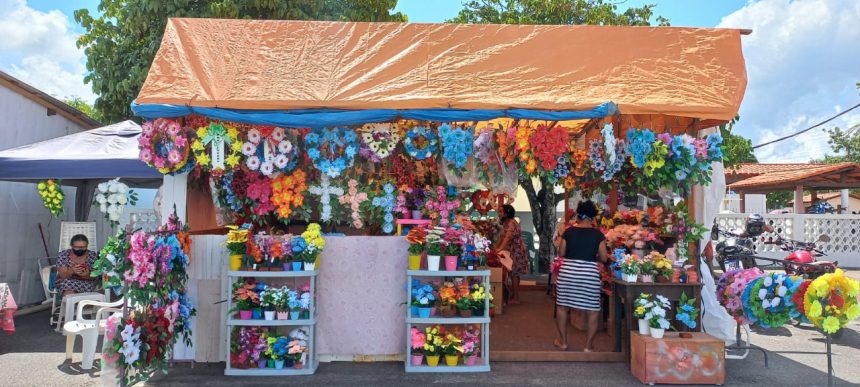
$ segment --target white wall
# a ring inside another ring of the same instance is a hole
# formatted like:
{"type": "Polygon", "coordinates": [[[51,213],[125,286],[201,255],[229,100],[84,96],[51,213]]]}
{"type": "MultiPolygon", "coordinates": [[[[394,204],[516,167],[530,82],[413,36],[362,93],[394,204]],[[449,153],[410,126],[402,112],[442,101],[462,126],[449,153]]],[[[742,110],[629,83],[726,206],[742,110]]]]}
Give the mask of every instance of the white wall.
{"type": "MultiPolygon", "coordinates": [[[[9,283],[17,303],[23,305],[38,302],[43,296],[42,287],[38,277],[38,269],[36,258],[44,256],[44,249],[38,228],[39,223],[46,227],[46,238],[50,239],[48,247],[53,254],[57,251],[60,219],[51,219],[50,213],[42,205],[34,184],[22,183],[0,182],[0,281],[9,283]]],[[[0,86],[0,150],[3,150],[81,131],[86,129],[58,114],[51,116],[47,116],[47,108],[7,88],[0,86]]],[[[66,188],[66,213],[63,217],[70,220],[73,216],[74,200],[74,188],[66,188]]]]}

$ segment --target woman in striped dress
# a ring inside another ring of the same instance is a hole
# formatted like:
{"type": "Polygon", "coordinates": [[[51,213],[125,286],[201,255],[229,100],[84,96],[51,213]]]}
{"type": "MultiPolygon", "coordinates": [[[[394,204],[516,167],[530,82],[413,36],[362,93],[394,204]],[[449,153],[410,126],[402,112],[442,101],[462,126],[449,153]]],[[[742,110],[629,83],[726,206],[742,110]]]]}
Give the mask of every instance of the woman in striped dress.
{"type": "Polygon", "coordinates": [[[586,314],[587,328],[587,337],[584,352],[593,352],[593,341],[597,332],[601,307],[600,299],[602,283],[598,267],[599,262],[607,262],[607,250],[604,242],[605,238],[601,232],[593,227],[593,220],[597,215],[597,210],[593,202],[589,201],[579,202],[576,210],[577,218],[576,223],[563,233],[559,251],[564,252],[564,262],[558,274],[556,305],[557,309],[556,320],[559,336],[553,344],[561,350],[567,350],[567,336],[568,316],[570,308],[581,310],[586,314]]]}

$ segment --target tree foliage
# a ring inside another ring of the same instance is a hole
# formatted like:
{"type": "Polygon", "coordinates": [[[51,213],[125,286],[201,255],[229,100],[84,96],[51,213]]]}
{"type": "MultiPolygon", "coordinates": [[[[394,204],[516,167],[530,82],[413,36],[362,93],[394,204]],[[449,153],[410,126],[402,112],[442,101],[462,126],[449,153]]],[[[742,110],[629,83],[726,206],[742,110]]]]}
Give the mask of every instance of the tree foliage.
{"type": "Polygon", "coordinates": [[[723,139],[723,163],[726,168],[730,168],[740,163],[758,163],[757,159],[754,154],[751,140],[733,132],[734,126],[739,120],[739,116],[736,117],[726,124],[720,127],[720,132],[723,139]]]}
{"type": "Polygon", "coordinates": [[[390,12],[398,4],[395,0],[210,0],[101,0],[98,8],[102,15],[94,16],[86,9],[75,10],[75,20],[86,30],[76,43],[84,49],[87,57],[85,82],[90,83],[98,97],[95,103],[96,110],[102,112],[109,123],[132,118],[130,104],[140,90],[161,40],[168,18],[172,17],[209,18],[239,18],[293,20],[391,21],[406,21],[405,14],[390,12]]]}
{"type": "Polygon", "coordinates": [[[72,97],[74,98],[65,99],[63,102],[72,107],[82,112],[91,118],[101,123],[106,123],[102,114],[86,101],[79,97],[72,97]]]}
{"type": "MultiPolygon", "coordinates": [[[[575,25],[583,24],[598,25],[629,25],[646,26],[651,24],[654,5],[645,5],[641,7],[632,7],[620,13],[618,8],[619,2],[600,0],[473,0],[464,2],[463,8],[457,16],[449,21],[458,23],[528,24],[575,25]]],[[[552,239],[557,223],[556,206],[565,196],[554,192],[555,185],[545,178],[535,179],[520,177],[519,184],[527,195],[532,213],[533,224],[539,237],[538,268],[539,272],[546,272],[554,250],[552,239]]],[[[658,16],[655,20],[660,25],[669,25],[668,19],[658,16]]]]}

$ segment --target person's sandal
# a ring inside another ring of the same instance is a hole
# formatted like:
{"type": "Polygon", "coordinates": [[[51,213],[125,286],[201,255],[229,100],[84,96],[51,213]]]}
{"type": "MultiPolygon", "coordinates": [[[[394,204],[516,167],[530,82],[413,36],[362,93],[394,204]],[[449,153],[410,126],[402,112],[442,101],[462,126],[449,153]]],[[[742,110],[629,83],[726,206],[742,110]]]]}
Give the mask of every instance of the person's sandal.
{"type": "Polygon", "coordinates": [[[562,351],[566,351],[568,347],[567,345],[562,345],[558,339],[555,339],[553,343],[553,344],[558,350],[562,351]]]}

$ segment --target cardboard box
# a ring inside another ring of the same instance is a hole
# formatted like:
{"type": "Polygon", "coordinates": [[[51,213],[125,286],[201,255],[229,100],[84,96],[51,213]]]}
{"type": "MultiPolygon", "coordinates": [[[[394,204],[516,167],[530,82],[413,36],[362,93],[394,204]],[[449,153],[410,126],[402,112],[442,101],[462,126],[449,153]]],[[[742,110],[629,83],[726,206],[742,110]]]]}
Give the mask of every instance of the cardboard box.
{"type": "Polygon", "coordinates": [[[494,313],[497,315],[503,315],[503,286],[501,282],[491,282],[491,293],[493,298],[493,302],[495,306],[494,309],[494,313]]]}
{"type": "Polygon", "coordinates": [[[662,339],[655,339],[650,336],[640,335],[638,331],[631,331],[631,372],[644,384],[700,384],[723,385],[725,381],[725,351],[724,342],[705,333],[697,332],[688,333],[691,337],[683,338],[677,333],[667,331],[662,339]]]}
{"type": "Polygon", "coordinates": [[[490,267],[491,274],[490,277],[490,282],[493,283],[502,283],[503,281],[503,268],[499,267],[490,267]]]}

